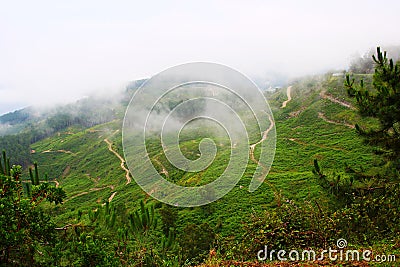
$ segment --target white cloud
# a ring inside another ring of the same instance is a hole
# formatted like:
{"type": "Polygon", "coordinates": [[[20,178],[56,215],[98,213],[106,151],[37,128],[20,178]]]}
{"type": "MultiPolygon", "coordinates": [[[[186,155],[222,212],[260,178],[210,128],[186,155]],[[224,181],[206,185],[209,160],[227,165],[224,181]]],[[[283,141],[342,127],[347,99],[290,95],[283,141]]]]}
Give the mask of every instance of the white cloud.
{"type": "Polygon", "coordinates": [[[332,68],[344,68],[354,52],[362,53],[372,46],[400,43],[400,36],[397,24],[397,15],[400,5],[398,1],[381,1],[379,5],[374,1],[293,1],[237,1],[120,1],[116,2],[102,1],[39,1],[8,1],[0,5],[0,83],[9,96],[1,99],[2,105],[16,103],[14,108],[23,103],[27,104],[68,101],[74,100],[91,91],[118,88],[127,81],[152,75],[170,66],[189,61],[209,61],[223,63],[242,71],[249,75],[261,75],[270,70],[278,71],[292,75],[301,75],[332,68]]]}

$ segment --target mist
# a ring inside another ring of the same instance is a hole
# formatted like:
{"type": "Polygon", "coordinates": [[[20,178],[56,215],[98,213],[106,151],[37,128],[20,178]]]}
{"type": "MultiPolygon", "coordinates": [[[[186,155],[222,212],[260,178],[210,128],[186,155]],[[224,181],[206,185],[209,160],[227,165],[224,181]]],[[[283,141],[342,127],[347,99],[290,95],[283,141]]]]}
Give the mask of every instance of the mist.
{"type": "Polygon", "coordinates": [[[60,3],[45,0],[41,1],[9,1],[1,4],[0,13],[0,108],[0,114],[31,105],[48,105],[73,102],[89,94],[110,94],[123,88],[129,81],[150,77],[169,67],[187,62],[200,61],[214,62],[227,65],[258,81],[262,88],[281,84],[285,79],[322,72],[327,70],[347,68],[353,53],[363,54],[371,48],[380,45],[395,45],[400,43],[397,15],[400,5],[399,1],[384,1],[378,5],[375,1],[342,1],[317,3],[313,1],[204,1],[198,2],[170,1],[164,3],[152,1],[122,1],[114,4],[104,1],[71,1],[60,3]]]}

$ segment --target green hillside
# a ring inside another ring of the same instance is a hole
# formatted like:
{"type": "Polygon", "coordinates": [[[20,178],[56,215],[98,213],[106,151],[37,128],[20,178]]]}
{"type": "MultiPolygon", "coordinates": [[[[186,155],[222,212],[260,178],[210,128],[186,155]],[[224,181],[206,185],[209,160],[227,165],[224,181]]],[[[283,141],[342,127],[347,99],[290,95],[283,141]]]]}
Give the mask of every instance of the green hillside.
{"type": "MultiPolygon", "coordinates": [[[[213,212],[205,215],[202,208],[180,209],[181,228],[188,222],[198,223],[206,221],[214,226],[219,220],[223,221],[222,233],[227,236],[240,230],[239,226],[241,221],[250,215],[253,211],[275,206],[274,193],[279,192],[287,198],[296,200],[311,199],[323,196],[326,205],[335,205],[334,201],[324,193],[311,171],[314,158],[319,159],[324,168],[344,168],[345,163],[362,166],[372,166],[374,162],[371,148],[363,146],[361,140],[350,126],[360,119],[353,109],[345,107],[320,93],[324,92],[333,98],[353,104],[351,99],[347,98],[343,88],[343,78],[325,76],[327,77],[314,77],[304,81],[295,82],[292,86],[292,99],[284,109],[280,106],[286,98],[286,89],[267,95],[273,108],[277,131],[277,144],[275,160],[265,183],[261,188],[253,193],[247,191],[252,173],[256,165],[250,161],[247,171],[236,187],[227,195],[211,205],[213,212]],[[318,114],[324,114],[323,118],[318,114]]],[[[67,193],[65,204],[57,210],[56,220],[63,224],[74,219],[78,210],[85,212],[108,200],[112,196],[112,204],[125,206],[130,210],[135,210],[139,199],[147,199],[146,195],[133,181],[127,184],[126,173],[121,167],[121,161],[113,152],[109,151],[106,139],[112,143],[112,150],[123,156],[121,141],[121,118],[87,129],[69,128],[32,145],[34,161],[38,162],[41,171],[45,171],[63,187],[67,193]]],[[[223,151],[212,166],[206,171],[198,174],[179,172],[173,169],[160,151],[149,151],[153,156],[155,167],[161,172],[165,168],[171,177],[175,176],[177,184],[196,185],[220,174],[226,158],[230,155],[223,151]]],[[[196,153],[199,139],[181,142],[181,150],[196,153]]]]}
{"type": "MultiPolygon", "coordinates": [[[[317,247],[325,246],[340,238],[353,211],[344,198],[338,197],[339,191],[350,183],[355,188],[363,188],[369,180],[363,179],[353,181],[348,169],[371,176],[378,175],[383,163],[381,157],[374,155],[374,147],[365,145],[355,129],[355,123],[374,126],[377,121],[363,118],[357,113],[355,99],[349,97],[344,87],[345,77],[329,74],[303,78],[292,82],[287,88],[265,93],[274,115],[277,135],[276,153],[272,167],[264,183],[254,192],[250,193],[248,189],[256,164],[250,159],[242,179],[226,196],[208,205],[192,208],[169,207],[153,199],[139,187],[127,169],[123,156],[121,131],[126,99],[114,105],[113,114],[107,122],[91,126],[75,124],[65,127],[30,145],[32,162],[38,162],[40,176],[47,174],[52,184],[65,190],[67,195],[62,205],[55,206],[43,202],[42,207],[50,213],[57,227],[66,231],[71,227],[75,232],[68,233],[71,240],[76,240],[86,226],[93,235],[99,235],[99,246],[103,249],[111,249],[115,241],[121,242],[121,232],[110,226],[110,218],[122,229],[129,224],[135,229],[135,220],[140,220],[148,207],[155,207],[154,218],[162,222],[152,226],[154,233],[147,235],[148,227],[141,236],[134,231],[133,252],[119,256],[121,262],[126,261],[133,265],[150,261],[146,266],[172,266],[198,264],[208,257],[209,250],[217,252],[219,258],[226,260],[256,260],[256,253],[262,243],[274,246],[317,247]],[[145,249],[156,248],[163,252],[161,260],[145,249]],[[315,159],[323,171],[315,171],[315,159]],[[178,246],[182,258],[174,257],[178,246]],[[340,177],[326,182],[322,177],[340,177]],[[103,211],[107,219],[99,219],[103,211]],[[193,240],[201,243],[204,247],[199,247],[193,240]],[[136,219],[128,214],[138,214],[136,219]],[[145,205],[140,208],[141,200],[145,205]]],[[[214,161],[206,170],[196,173],[185,172],[174,167],[167,160],[157,138],[146,144],[152,163],[162,176],[178,185],[195,186],[207,183],[219,176],[224,170],[230,155],[230,148],[224,139],[218,140],[218,152],[214,161]]],[[[198,129],[192,129],[181,135],[180,147],[184,155],[191,159],[198,158],[198,145],[202,139],[213,132],[198,129]]],[[[68,265],[74,256],[61,256],[60,265],[68,265]]],[[[361,247],[371,243],[354,239],[355,247],[361,247]]],[[[356,79],[371,81],[371,75],[356,75],[356,79]]],[[[151,221],[152,212],[147,211],[147,222],[151,221]]],[[[258,159],[260,151],[257,146],[254,153],[258,159]]],[[[383,249],[378,243],[375,248],[383,249]]],[[[26,172],[23,179],[28,180],[26,172]]]]}

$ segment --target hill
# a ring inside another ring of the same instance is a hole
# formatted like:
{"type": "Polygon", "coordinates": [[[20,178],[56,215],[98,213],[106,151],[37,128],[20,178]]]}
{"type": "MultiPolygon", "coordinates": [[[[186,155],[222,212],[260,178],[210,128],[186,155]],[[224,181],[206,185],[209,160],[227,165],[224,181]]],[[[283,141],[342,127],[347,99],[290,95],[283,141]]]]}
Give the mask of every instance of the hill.
{"type": "MultiPolygon", "coordinates": [[[[320,159],[324,168],[339,168],[351,163],[361,166],[370,166],[375,161],[370,148],[364,146],[352,127],[359,118],[353,107],[353,100],[347,97],[343,88],[343,78],[327,75],[322,77],[313,77],[293,83],[291,87],[291,99],[283,109],[282,104],[286,99],[286,89],[269,94],[268,97],[273,109],[277,130],[277,145],[275,159],[266,183],[254,193],[248,193],[247,188],[251,177],[250,173],[255,167],[254,162],[249,162],[248,169],[242,179],[234,189],[222,199],[210,205],[214,213],[204,216],[203,208],[181,209],[181,226],[190,221],[199,223],[205,220],[215,226],[220,219],[224,222],[223,233],[228,236],[237,231],[241,221],[254,210],[275,206],[274,193],[279,192],[290,199],[298,200],[315,198],[325,194],[312,173],[314,158],[320,159]]],[[[121,141],[121,130],[122,116],[112,121],[85,129],[70,127],[31,145],[33,152],[32,157],[39,165],[41,170],[46,170],[49,176],[65,189],[68,195],[66,202],[57,212],[57,220],[64,223],[73,218],[78,210],[86,211],[110,199],[116,205],[126,205],[129,210],[134,210],[139,200],[148,198],[131,178],[127,179],[125,170],[118,155],[123,156],[121,141]]],[[[154,164],[160,173],[169,173],[170,178],[175,175],[178,183],[196,185],[219,173],[226,153],[222,152],[216,163],[205,172],[199,174],[174,172],[167,160],[159,151],[150,151],[154,156],[154,164]]],[[[180,143],[182,150],[196,152],[199,138],[180,143]]],[[[325,196],[326,205],[335,204],[329,196],[325,196]]],[[[256,147],[255,154],[259,152],[256,147]]]]}
{"type": "MultiPolygon", "coordinates": [[[[316,158],[324,172],[346,177],[345,170],[349,165],[357,169],[368,169],[371,175],[380,167],[381,159],[373,154],[373,147],[363,145],[362,140],[353,128],[356,122],[373,125],[375,121],[361,118],[355,108],[355,100],[348,97],[344,85],[344,77],[329,74],[303,78],[292,82],[288,87],[271,92],[265,92],[274,115],[277,134],[277,140],[275,158],[271,169],[265,181],[257,191],[250,193],[248,189],[260,152],[257,145],[254,150],[254,159],[250,158],[245,173],[237,185],[224,197],[206,206],[191,208],[171,207],[176,214],[172,222],[178,243],[187,242],[188,233],[197,233],[196,226],[208,229],[215,235],[201,252],[182,252],[188,257],[195,259],[192,263],[201,262],[207,256],[209,245],[213,244],[224,257],[238,257],[238,253],[242,253],[246,242],[250,244],[248,237],[260,235],[257,223],[265,223],[260,214],[274,214],[282,208],[283,203],[315,203],[320,211],[334,210],[343,204],[335,195],[325,188],[318,176],[313,173],[316,158]]],[[[47,173],[52,182],[66,191],[67,195],[63,205],[54,208],[47,204],[42,204],[52,215],[57,225],[62,228],[71,225],[89,225],[94,212],[105,206],[112,205],[122,216],[138,211],[141,200],[147,205],[154,205],[156,217],[162,219],[163,224],[157,226],[158,237],[165,229],[165,206],[150,197],[142,191],[128,171],[124,158],[121,132],[124,110],[127,104],[128,94],[119,101],[112,101],[112,105],[102,102],[106,107],[99,110],[112,110],[111,116],[104,121],[99,120],[92,124],[72,123],[59,128],[55,128],[39,140],[29,143],[31,160],[37,162],[41,174],[47,173]]],[[[196,173],[184,172],[173,167],[168,161],[160,147],[155,144],[160,141],[155,139],[146,145],[153,164],[160,174],[175,183],[186,186],[201,185],[214,179],[222,173],[229,158],[229,146],[224,145],[224,139],[220,142],[215,160],[206,170],[196,173]]],[[[184,135],[180,143],[181,150],[189,158],[195,159],[199,153],[198,146],[201,140],[210,132],[205,129],[193,129],[184,135]]],[[[313,208],[298,205],[299,220],[312,220],[313,208]]],[[[371,75],[356,75],[357,79],[371,80],[371,75]]],[[[249,251],[245,258],[256,259],[255,251],[249,251]]],[[[321,219],[321,223],[325,223],[325,219],[321,219]]],[[[122,223],[127,219],[122,217],[122,223]]]]}

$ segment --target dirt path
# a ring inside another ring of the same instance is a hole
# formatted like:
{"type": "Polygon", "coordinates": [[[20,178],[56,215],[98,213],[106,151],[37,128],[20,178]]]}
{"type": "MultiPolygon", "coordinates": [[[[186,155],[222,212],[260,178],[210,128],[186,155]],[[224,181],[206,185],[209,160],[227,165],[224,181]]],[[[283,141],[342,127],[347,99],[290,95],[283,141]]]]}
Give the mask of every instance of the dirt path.
{"type": "Polygon", "coordinates": [[[320,95],[322,98],[330,100],[330,101],[338,104],[344,107],[354,110],[356,110],[356,108],[352,106],[349,102],[336,98],[332,95],[325,92],[326,91],[321,91],[320,95]]]}
{"type": "Polygon", "coordinates": [[[107,138],[103,140],[106,142],[108,146],[108,150],[112,152],[121,162],[120,167],[125,171],[126,175],[125,174],[126,180],[127,180],[126,185],[130,183],[131,181],[130,173],[128,169],[125,166],[125,162],[124,158],[120,155],[114,150],[112,148],[112,142],[110,142],[107,138]]]}
{"type": "Polygon", "coordinates": [[[285,108],[288,102],[291,101],[292,97],[291,99],[291,92],[292,86],[288,86],[290,87],[287,87],[287,93],[286,91],[287,97],[288,99],[282,103],[282,104],[281,108],[285,108]]]}
{"type": "Polygon", "coordinates": [[[318,118],[319,118],[325,121],[325,122],[337,125],[341,125],[344,126],[354,129],[355,127],[356,126],[343,122],[344,123],[340,122],[339,122],[327,119],[324,113],[320,112],[318,112],[318,118]]]}
{"type": "Polygon", "coordinates": [[[76,154],[68,150],[63,150],[63,149],[52,151],[54,150],[49,149],[49,150],[42,151],[41,153],[53,153],[57,152],[62,153],[70,154],[75,156],[76,154]]]}
{"type": "Polygon", "coordinates": [[[307,107],[304,106],[299,109],[295,111],[289,113],[289,117],[291,118],[298,117],[300,113],[304,111],[307,107]]]}
{"type": "MultiPolygon", "coordinates": [[[[55,183],[56,188],[60,187],[59,186],[59,182],[58,181],[54,179],[55,180],[39,180],[39,183],[55,183]]],[[[24,183],[32,183],[31,180],[25,180],[24,183]]]]}
{"type": "MultiPolygon", "coordinates": [[[[251,145],[250,144],[250,149],[249,154],[250,152],[250,157],[251,161],[252,161],[263,168],[263,172],[260,177],[260,178],[267,174],[268,170],[267,166],[257,160],[254,155],[255,147],[267,139],[268,135],[268,133],[272,130],[274,126],[274,122],[271,116],[272,115],[267,114],[270,122],[270,126],[263,132],[263,135],[261,139],[257,142],[251,145]]],[[[268,184],[274,192],[275,195],[278,192],[274,185],[267,180],[265,178],[264,182],[268,184]]]]}
{"type": "Polygon", "coordinates": [[[88,190],[90,191],[85,191],[72,196],[64,201],[65,202],[69,201],[75,198],[80,196],[85,195],[91,192],[94,192],[108,188],[114,188],[111,186],[103,186],[105,187],[96,188],[92,188],[88,190]]]}
{"type": "Polygon", "coordinates": [[[263,133],[263,135],[261,139],[257,142],[251,145],[250,146],[250,159],[255,163],[258,165],[262,166],[265,170],[266,169],[268,168],[261,163],[255,158],[254,153],[255,147],[267,139],[268,133],[273,129],[274,125],[274,121],[273,121],[271,116],[268,113],[269,122],[270,120],[270,125],[263,133]]]}
{"type": "MultiPolygon", "coordinates": [[[[87,191],[84,191],[80,193],[74,195],[64,201],[65,202],[69,201],[77,197],[88,194],[92,192],[94,192],[102,190],[108,188],[111,190],[114,190],[114,186],[113,185],[109,185],[107,186],[100,187],[94,188],[92,188],[87,191]]],[[[112,195],[108,198],[108,202],[111,202],[116,194],[117,194],[117,191],[113,192],[112,195]]]]}
{"type": "Polygon", "coordinates": [[[251,158],[255,160],[254,157],[254,150],[256,146],[266,140],[267,137],[269,132],[273,129],[274,123],[271,116],[268,113],[269,122],[270,120],[270,125],[263,133],[263,135],[261,139],[257,142],[251,145],[250,146],[250,154],[251,158]]]}

